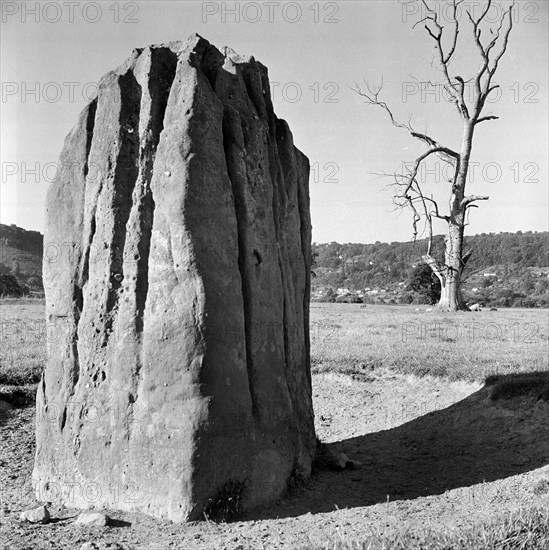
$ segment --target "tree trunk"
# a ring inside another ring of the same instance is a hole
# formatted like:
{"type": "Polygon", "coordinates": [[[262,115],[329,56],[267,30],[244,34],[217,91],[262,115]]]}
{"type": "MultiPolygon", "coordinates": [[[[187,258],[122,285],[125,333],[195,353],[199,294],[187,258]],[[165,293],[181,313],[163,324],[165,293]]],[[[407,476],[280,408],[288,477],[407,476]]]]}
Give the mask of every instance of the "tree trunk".
{"type": "MultiPolygon", "coordinates": [[[[456,168],[450,204],[450,215],[448,219],[448,231],[445,243],[445,264],[443,269],[435,272],[441,283],[441,296],[437,308],[451,311],[468,310],[463,300],[461,292],[461,274],[464,267],[463,256],[463,241],[465,221],[466,207],[462,202],[464,198],[475,125],[473,121],[466,121],[464,125],[460,159],[456,168]]],[[[430,265],[434,269],[433,264],[430,265]]]]}
{"type": "Polygon", "coordinates": [[[441,296],[436,308],[451,311],[464,310],[468,310],[463,300],[461,292],[462,250],[463,246],[463,226],[450,225],[448,234],[446,238],[445,264],[445,269],[443,274],[438,275],[441,282],[441,296]]]}

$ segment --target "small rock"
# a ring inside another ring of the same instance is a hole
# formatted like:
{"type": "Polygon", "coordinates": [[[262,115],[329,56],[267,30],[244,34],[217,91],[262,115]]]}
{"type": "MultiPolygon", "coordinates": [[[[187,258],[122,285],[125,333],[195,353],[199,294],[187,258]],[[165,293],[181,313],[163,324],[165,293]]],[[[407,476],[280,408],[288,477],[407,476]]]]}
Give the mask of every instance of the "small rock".
{"type": "Polygon", "coordinates": [[[85,542],[85,543],[81,545],[80,550],[99,550],[99,549],[98,545],[93,542],[85,542]]]}
{"type": "Polygon", "coordinates": [[[109,518],[106,514],[99,512],[82,512],[77,518],[74,523],[77,525],[90,526],[94,526],[103,527],[109,524],[109,518]]]}
{"type": "Polygon", "coordinates": [[[328,461],[328,466],[334,469],[339,470],[345,470],[347,462],[349,462],[349,458],[343,453],[337,453],[329,456],[328,461]]]}
{"type": "Polygon", "coordinates": [[[50,514],[46,506],[40,506],[33,509],[23,511],[20,515],[20,521],[26,521],[32,523],[40,523],[45,524],[49,522],[50,518],[50,514]]]}

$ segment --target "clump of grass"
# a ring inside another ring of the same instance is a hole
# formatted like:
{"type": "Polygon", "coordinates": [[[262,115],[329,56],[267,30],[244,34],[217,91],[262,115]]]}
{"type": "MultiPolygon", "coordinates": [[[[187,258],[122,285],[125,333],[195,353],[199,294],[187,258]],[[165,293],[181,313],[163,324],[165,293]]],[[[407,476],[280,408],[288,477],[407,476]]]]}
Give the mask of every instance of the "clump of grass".
{"type": "Polygon", "coordinates": [[[211,497],[205,507],[204,512],[205,519],[218,523],[223,523],[238,520],[243,515],[243,496],[246,486],[246,482],[235,480],[228,480],[225,484],[218,492],[215,497],[211,497]]]}
{"type": "Polygon", "coordinates": [[[299,491],[305,487],[308,479],[307,472],[296,460],[294,464],[293,468],[287,480],[287,492],[291,494],[299,491]]]}
{"type": "Polygon", "coordinates": [[[29,387],[5,386],[0,388],[0,400],[11,404],[16,407],[22,407],[35,403],[36,391],[35,387],[29,387]]]}
{"type": "Polygon", "coordinates": [[[534,372],[530,373],[518,373],[501,376],[493,375],[487,377],[484,384],[490,388],[490,398],[495,401],[497,399],[510,398],[527,395],[532,395],[537,398],[549,402],[549,373],[545,372],[534,372]]]}
{"type": "Polygon", "coordinates": [[[21,386],[39,383],[43,369],[42,365],[35,364],[11,366],[6,366],[0,363],[0,385],[15,386],[21,386]]]}
{"type": "Polygon", "coordinates": [[[532,489],[535,494],[540,495],[544,494],[549,493],[549,479],[547,478],[542,478],[534,483],[532,489]]]}
{"type": "Polygon", "coordinates": [[[359,548],[363,550],[546,550],[549,546],[549,510],[534,508],[529,508],[506,514],[488,522],[484,522],[459,531],[449,529],[436,531],[432,530],[410,531],[405,529],[391,533],[383,533],[378,536],[372,536],[362,541],[337,541],[321,546],[308,546],[302,550],[355,550],[359,548]]]}

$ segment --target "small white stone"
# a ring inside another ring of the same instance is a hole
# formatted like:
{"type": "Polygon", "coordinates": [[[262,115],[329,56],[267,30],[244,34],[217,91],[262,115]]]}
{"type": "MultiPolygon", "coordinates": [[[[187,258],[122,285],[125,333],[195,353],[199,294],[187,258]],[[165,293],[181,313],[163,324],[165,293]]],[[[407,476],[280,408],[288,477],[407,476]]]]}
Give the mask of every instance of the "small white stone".
{"type": "Polygon", "coordinates": [[[165,175],[168,177],[172,176],[171,175],[171,172],[169,171],[165,171],[165,175]]]}
{"type": "Polygon", "coordinates": [[[97,526],[102,527],[107,526],[109,522],[109,518],[106,514],[99,512],[82,512],[77,518],[74,523],[77,525],[90,526],[97,526]]]}
{"type": "Polygon", "coordinates": [[[50,518],[50,514],[48,510],[45,506],[40,506],[36,508],[23,511],[20,515],[20,521],[26,521],[32,523],[40,523],[44,524],[48,523],[50,518]]]}

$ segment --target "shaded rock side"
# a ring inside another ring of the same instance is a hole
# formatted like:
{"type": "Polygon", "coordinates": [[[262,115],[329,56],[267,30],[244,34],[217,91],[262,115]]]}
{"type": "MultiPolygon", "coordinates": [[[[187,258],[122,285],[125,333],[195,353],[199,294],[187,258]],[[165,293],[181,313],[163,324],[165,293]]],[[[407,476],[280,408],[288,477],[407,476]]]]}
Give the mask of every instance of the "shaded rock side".
{"type": "Polygon", "coordinates": [[[107,508],[143,512],[178,522],[198,518],[228,483],[244,483],[243,501],[247,508],[272,501],[282,493],[293,470],[309,473],[316,446],[312,408],[309,351],[310,224],[307,159],[295,146],[287,124],[275,116],[270,97],[267,69],[252,57],[243,57],[226,48],[221,51],[196,34],[187,41],[137,49],[123,65],[100,80],[97,97],[86,107],[65,142],[60,161],[61,171],[48,193],[44,269],[48,339],[48,363],[37,394],[37,448],[33,479],[38,500],[59,502],[79,508],[107,508]]]}

